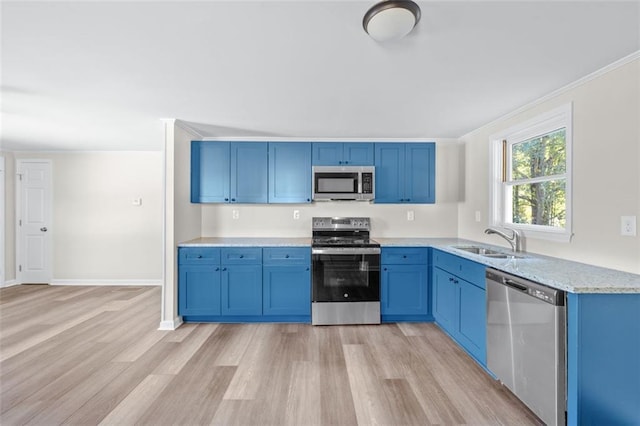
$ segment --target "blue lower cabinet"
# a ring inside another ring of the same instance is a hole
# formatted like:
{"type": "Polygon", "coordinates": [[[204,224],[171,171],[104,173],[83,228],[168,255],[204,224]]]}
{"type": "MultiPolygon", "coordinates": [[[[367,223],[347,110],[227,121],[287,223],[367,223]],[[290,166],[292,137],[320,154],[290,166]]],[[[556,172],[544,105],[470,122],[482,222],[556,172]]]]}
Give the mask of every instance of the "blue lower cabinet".
{"type": "Polygon", "coordinates": [[[310,267],[302,265],[284,266],[274,266],[263,266],[263,298],[262,313],[266,316],[306,316],[310,317],[311,297],[310,267]]]}
{"type": "Polygon", "coordinates": [[[458,310],[456,302],[457,296],[457,289],[452,275],[438,268],[433,268],[433,314],[436,321],[442,328],[450,334],[455,334],[455,326],[456,314],[458,310]]]}
{"type": "Polygon", "coordinates": [[[220,267],[211,265],[180,265],[178,293],[179,306],[178,311],[180,316],[201,315],[220,315],[221,310],[220,295],[220,267]]]}
{"type": "Polygon", "coordinates": [[[460,280],[459,287],[459,310],[460,308],[458,331],[460,341],[470,354],[486,365],[486,291],[464,280],[460,280]]]}
{"type": "Polygon", "coordinates": [[[185,322],[295,322],[309,323],[311,319],[311,247],[225,247],[221,248],[203,247],[179,247],[178,309],[185,322]]]}
{"type": "Polygon", "coordinates": [[[261,265],[231,265],[222,267],[221,292],[222,299],[221,312],[222,315],[239,316],[258,316],[262,314],[262,269],[261,265]]]}
{"type": "Polygon", "coordinates": [[[383,303],[381,306],[381,315],[426,315],[429,313],[428,292],[428,281],[427,264],[423,265],[393,265],[383,266],[381,285],[381,299],[383,303]]]}
{"type": "Polygon", "coordinates": [[[433,314],[437,324],[455,340],[464,349],[482,365],[486,367],[486,299],[484,266],[472,261],[447,253],[437,250],[433,250],[433,314]]]}
{"type": "Polygon", "coordinates": [[[383,247],[381,255],[381,321],[429,321],[433,319],[431,315],[429,261],[430,248],[412,247],[383,247]]]}

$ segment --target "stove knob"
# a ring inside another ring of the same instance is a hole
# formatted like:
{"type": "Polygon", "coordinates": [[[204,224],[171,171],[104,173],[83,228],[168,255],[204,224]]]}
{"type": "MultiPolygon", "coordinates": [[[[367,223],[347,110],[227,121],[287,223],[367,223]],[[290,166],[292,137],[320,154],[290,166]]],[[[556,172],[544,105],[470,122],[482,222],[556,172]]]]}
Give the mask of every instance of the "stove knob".
{"type": "Polygon", "coordinates": [[[349,296],[348,293],[345,293],[344,296],[346,298],[350,297],[349,296]]]}

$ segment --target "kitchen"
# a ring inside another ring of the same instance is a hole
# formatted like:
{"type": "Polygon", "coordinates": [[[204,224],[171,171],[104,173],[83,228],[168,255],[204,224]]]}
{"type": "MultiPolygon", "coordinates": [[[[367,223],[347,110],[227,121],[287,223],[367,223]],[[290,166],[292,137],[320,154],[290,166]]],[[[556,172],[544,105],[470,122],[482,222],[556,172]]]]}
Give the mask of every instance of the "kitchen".
{"type": "MultiPolygon", "coordinates": [[[[488,120],[459,137],[443,138],[416,138],[416,134],[397,132],[397,137],[404,141],[414,139],[436,141],[436,204],[410,206],[364,204],[354,213],[350,204],[331,203],[289,206],[269,205],[260,206],[192,205],[189,201],[189,141],[219,134],[238,137],[261,136],[249,131],[241,133],[232,129],[209,128],[180,121],[166,123],[167,192],[166,235],[167,255],[164,274],[170,282],[176,271],[173,250],[178,243],[202,236],[233,237],[310,237],[310,218],[326,216],[371,216],[373,238],[430,237],[455,237],[508,247],[496,237],[484,234],[489,213],[488,150],[490,135],[570,101],[574,108],[574,238],[570,244],[528,239],[526,251],[637,273],[640,255],[638,239],[620,236],[620,216],[635,215],[638,210],[637,83],[638,59],[633,59],[612,68],[487,125],[488,120]],[[300,210],[300,220],[293,219],[293,210],[300,210]],[[407,220],[408,211],[414,211],[414,221],[407,220]],[[238,210],[238,219],[233,219],[233,209],[238,210]],[[475,220],[479,210],[480,222],[475,220]]],[[[57,254],[54,278],[62,284],[90,279],[115,282],[134,279],[160,282],[162,263],[158,247],[162,243],[157,212],[162,206],[163,195],[150,183],[141,181],[135,189],[142,191],[142,206],[136,210],[128,205],[119,211],[126,215],[145,213],[147,219],[128,235],[94,235],[91,224],[82,222],[82,244],[71,229],[78,216],[59,214],[55,215],[59,232],[54,242],[57,254]],[[115,261],[104,252],[125,248],[132,241],[138,246],[133,256],[115,261]],[[86,259],[87,269],[75,265],[72,258],[86,259]],[[111,244],[108,249],[100,250],[101,237],[111,244]]],[[[54,193],[73,197],[75,207],[85,207],[86,188],[62,171],[79,170],[88,182],[99,184],[104,197],[110,197],[114,205],[123,205],[123,186],[115,186],[119,178],[115,170],[126,172],[135,183],[135,168],[142,165],[156,181],[161,181],[165,173],[161,153],[50,153],[44,146],[26,153],[18,146],[9,150],[3,140],[3,153],[7,161],[6,185],[8,198],[13,197],[12,160],[19,158],[50,158],[61,167],[55,168],[54,193]],[[114,181],[109,184],[100,179],[99,172],[108,174],[114,181]],[[100,170],[92,166],[103,164],[100,170]]],[[[169,284],[166,289],[163,321],[172,324],[175,319],[176,300],[169,284]]],[[[316,132],[319,138],[349,139],[361,135],[344,127],[337,127],[336,133],[316,132]]],[[[7,280],[16,279],[10,246],[6,251],[7,280]]],[[[111,216],[93,210],[97,222],[117,227],[111,216]]],[[[10,214],[7,214],[7,237],[13,232],[10,214]]],[[[554,87],[540,95],[548,94],[554,87]]]]}

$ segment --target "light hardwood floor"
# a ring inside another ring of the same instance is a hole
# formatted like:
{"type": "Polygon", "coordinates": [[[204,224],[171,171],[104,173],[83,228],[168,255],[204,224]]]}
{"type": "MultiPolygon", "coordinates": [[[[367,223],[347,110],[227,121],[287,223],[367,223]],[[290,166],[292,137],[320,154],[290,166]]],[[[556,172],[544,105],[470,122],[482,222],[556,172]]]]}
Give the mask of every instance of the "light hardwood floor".
{"type": "Polygon", "coordinates": [[[0,425],[40,424],[113,425],[139,424],[160,425],[371,425],[488,424],[520,425],[541,424],[518,400],[493,380],[433,324],[385,324],[378,326],[314,326],[303,324],[187,324],[172,332],[158,331],[160,300],[159,287],[72,287],[27,285],[0,289],[0,425]]]}

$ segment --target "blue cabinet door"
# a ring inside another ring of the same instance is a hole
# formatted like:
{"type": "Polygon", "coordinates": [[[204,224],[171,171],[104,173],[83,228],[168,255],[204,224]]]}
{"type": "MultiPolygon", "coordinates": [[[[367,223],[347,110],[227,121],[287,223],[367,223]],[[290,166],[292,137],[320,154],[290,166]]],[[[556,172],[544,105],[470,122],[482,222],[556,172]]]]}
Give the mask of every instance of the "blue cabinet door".
{"type": "Polygon", "coordinates": [[[411,203],[435,203],[435,143],[419,143],[413,144],[409,143],[405,145],[405,175],[404,202],[411,203]]]}
{"type": "Polygon", "coordinates": [[[178,292],[178,312],[180,316],[199,315],[220,315],[221,309],[220,267],[215,265],[180,265],[179,271],[178,292]]]}
{"type": "Polygon", "coordinates": [[[238,142],[231,144],[231,155],[230,202],[235,203],[267,203],[268,151],[266,142],[238,142]]]}
{"type": "Polygon", "coordinates": [[[341,165],[360,166],[370,166],[374,165],[374,143],[355,143],[343,143],[343,156],[341,165]]]}
{"type": "Polygon", "coordinates": [[[318,142],[313,144],[313,150],[312,161],[313,165],[340,166],[369,166],[374,165],[374,143],[346,142],[318,142]]]}
{"type": "Polygon", "coordinates": [[[273,266],[263,266],[263,315],[267,316],[282,315],[300,315],[309,316],[311,307],[311,297],[310,266],[300,265],[283,266],[273,265],[273,266]]]}
{"type": "Polygon", "coordinates": [[[429,313],[428,287],[428,268],[426,263],[423,265],[383,265],[382,269],[381,288],[381,315],[425,315],[429,313]]]}
{"type": "Polygon", "coordinates": [[[457,308],[457,288],[454,282],[454,278],[448,273],[438,268],[433,268],[433,314],[438,324],[450,334],[455,335],[457,308]]]}
{"type": "Polygon", "coordinates": [[[258,265],[237,265],[223,266],[221,274],[221,314],[230,316],[237,315],[249,316],[262,314],[262,267],[259,263],[258,265]]]}
{"type": "Polygon", "coordinates": [[[343,158],[343,143],[324,142],[312,143],[313,154],[312,155],[312,161],[313,165],[325,166],[332,165],[341,165],[343,158]]]}
{"type": "Polygon", "coordinates": [[[192,141],[191,146],[191,202],[196,203],[220,203],[229,202],[230,196],[230,144],[227,142],[208,142],[192,141]]]}
{"type": "Polygon", "coordinates": [[[268,203],[310,203],[312,186],[311,181],[312,177],[311,166],[311,143],[302,143],[269,143],[268,196],[268,203]]]}
{"type": "Polygon", "coordinates": [[[486,291],[464,280],[459,280],[458,296],[459,298],[459,322],[457,329],[459,334],[458,339],[463,346],[479,361],[484,365],[486,364],[486,291]]]}
{"type": "Polygon", "coordinates": [[[401,203],[404,198],[404,181],[405,177],[404,170],[405,155],[404,144],[392,143],[375,143],[375,165],[376,169],[375,186],[375,203],[401,203]]]}
{"type": "Polygon", "coordinates": [[[435,143],[375,143],[376,191],[375,203],[435,203],[435,143]]]}

